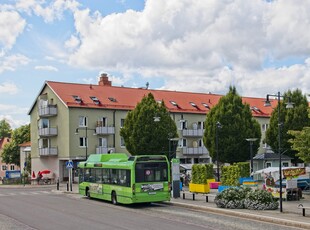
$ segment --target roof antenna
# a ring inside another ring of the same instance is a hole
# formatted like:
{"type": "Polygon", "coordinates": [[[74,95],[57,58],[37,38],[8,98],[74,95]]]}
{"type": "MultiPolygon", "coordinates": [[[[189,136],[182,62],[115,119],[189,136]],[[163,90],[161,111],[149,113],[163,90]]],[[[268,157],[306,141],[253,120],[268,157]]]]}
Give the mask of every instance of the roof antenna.
{"type": "Polygon", "coordinates": [[[146,84],[146,88],[147,90],[149,86],[149,82],[147,82],[146,84]]]}

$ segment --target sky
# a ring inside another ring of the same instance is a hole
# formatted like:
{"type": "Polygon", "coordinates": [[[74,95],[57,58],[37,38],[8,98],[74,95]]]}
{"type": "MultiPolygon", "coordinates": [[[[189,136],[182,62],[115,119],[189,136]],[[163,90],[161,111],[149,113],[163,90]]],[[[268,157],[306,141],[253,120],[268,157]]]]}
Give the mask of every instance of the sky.
{"type": "Polygon", "coordinates": [[[0,0],[0,120],[6,119],[14,129],[31,122],[28,112],[46,81],[97,84],[100,73],[107,73],[114,86],[143,87],[149,82],[149,88],[203,93],[226,94],[231,86],[235,86],[240,96],[265,98],[267,94],[283,93],[289,90],[299,89],[307,96],[310,92],[310,0],[254,0],[248,1],[238,0],[109,0],[0,0]]]}

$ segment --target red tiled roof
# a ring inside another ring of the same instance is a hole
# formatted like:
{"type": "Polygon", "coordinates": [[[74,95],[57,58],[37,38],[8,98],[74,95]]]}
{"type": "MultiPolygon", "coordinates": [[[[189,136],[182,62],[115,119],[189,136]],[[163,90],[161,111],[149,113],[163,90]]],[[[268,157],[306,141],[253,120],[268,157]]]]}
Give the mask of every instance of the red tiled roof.
{"type": "Polygon", "coordinates": [[[30,142],[25,142],[21,144],[18,145],[21,147],[27,147],[31,146],[31,142],[29,141],[30,142]]]}
{"type": "MultiPolygon", "coordinates": [[[[170,112],[181,113],[187,113],[206,114],[210,110],[204,106],[203,103],[207,104],[211,108],[218,103],[219,99],[224,95],[184,92],[174,91],[133,88],[99,85],[68,83],[47,81],[46,83],[58,96],[66,106],[71,107],[94,108],[119,109],[120,110],[130,110],[134,109],[137,103],[141,101],[142,97],[151,92],[154,96],[155,100],[163,100],[167,108],[170,112]],[[73,97],[73,95],[77,96],[82,99],[82,103],[77,103],[73,97]],[[90,98],[91,96],[96,97],[101,103],[97,104],[90,98]],[[170,101],[176,102],[178,106],[172,105],[170,101]],[[198,107],[194,107],[190,102],[194,103],[198,107]],[[114,102],[108,98],[115,98],[114,102]]],[[[253,116],[258,117],[270,117],[272,110],[277,104],[277,100],[271,100],[272,107],[264,107],[264,98],[255,98],[243,97],[243,102],[248,103],[251,107],[253,116]]]]}

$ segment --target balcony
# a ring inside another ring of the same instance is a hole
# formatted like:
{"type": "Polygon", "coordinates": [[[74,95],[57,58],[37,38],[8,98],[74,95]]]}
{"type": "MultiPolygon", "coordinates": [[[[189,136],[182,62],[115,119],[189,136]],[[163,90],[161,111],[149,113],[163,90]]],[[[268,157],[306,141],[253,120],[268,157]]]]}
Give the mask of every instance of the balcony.
{"type": "Polygon", "coordinates": [[[204,129],[185,129],[181,131],[183,132],[182,133],[183,137],[202,137],[204,133],[204,129]]]}
{"type": "Polygon", "coordinates": [[[115,127],[101,126],[97,126],[96,129],[96,134],[101,135],[106,135],[115,134],[115,127]]]}
{"type": "Polygon", "coordinates": [[[96,147],[96,154],[104,154],[111,153],[115,152],[115,148],[111,147],[106,147],[98,146],[100,147],[96,147]]]}
{"type": "Polygon", "coordinates": [[[38,132],[39,136],[45,136],[43,137],[53,136],[57,136],[58,133],[57,128],[47,127],[49,128],[39,128],[38,132]]]}
{"type": "Polygon", "coordinates": [[[56,156],[58,155],[58,151],[57,147],[47,147],[45,148],[39,148],[39,156],[56,156]]]}
{"type": "Polygon", "coordinates": [[[184,147],[179,150],[181,150],[180,152],[184,155],[209,155],[209,153],[206,147],[184,147]]]}
{"type": "Polygon", "coordinates": [[[57,114],[57,105],[56,105],[48,104],[50,105],[40,107],[39,105],[39,116],[41,117],[45,117],[56,116],[57,114]]]}

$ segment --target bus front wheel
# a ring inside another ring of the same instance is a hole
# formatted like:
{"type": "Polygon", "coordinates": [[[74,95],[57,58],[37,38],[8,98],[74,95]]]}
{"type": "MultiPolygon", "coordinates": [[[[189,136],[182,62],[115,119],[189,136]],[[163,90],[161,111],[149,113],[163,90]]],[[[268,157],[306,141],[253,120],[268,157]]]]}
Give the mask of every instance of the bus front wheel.
{"type": "Polygon", "coordinates": [[[117,198],[116,193],[114,190],[111,195],[112,204],[116,205],[117,203],[117,198]]]}

